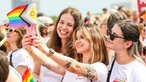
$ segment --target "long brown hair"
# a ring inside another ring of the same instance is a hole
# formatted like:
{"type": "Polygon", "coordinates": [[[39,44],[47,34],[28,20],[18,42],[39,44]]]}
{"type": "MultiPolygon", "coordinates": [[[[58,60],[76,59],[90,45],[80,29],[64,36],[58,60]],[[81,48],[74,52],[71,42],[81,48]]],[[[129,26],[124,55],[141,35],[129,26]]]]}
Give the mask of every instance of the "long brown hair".
{"type": "MultiPolygon", "coordinates": [[[[68,13],[69,13],[73,16],[74,20],[75,21],[73,30],[75,30],[79,25],[83,24],[83,21],[82,16],[80,12],[80,11],[75,8],[71,7],[68,7],[66,8],[62,11],[58,17],[55,22],[53,31],[51,35],[51,37],[47,44],[47,46],[53,48],[55,51],[60,52],[61,47],[62,47],[61,39],[58,35],[57,30],[58,21],[59,22],[62,15],[68,13]]],[[[66,50],[62,53],[69,56],[70,57],[74,58],[74,51],[72,47],[72,34],[69,38],[68,36],[67,43],[65,45],[65,49],[63,50],[66,50]]]]}

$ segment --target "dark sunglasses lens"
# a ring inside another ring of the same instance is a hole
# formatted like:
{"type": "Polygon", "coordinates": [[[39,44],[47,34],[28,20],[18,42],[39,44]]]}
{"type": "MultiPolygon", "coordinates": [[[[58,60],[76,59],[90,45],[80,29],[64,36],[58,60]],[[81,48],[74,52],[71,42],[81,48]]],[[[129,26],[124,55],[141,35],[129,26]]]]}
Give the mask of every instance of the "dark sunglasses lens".
{"type": "Polygon", "coordinates": [[[8,31],[8,28],[5,28],[6,31],[8,31]]]}
{"type": "Polygon", "coordinates": [[[13,32],[13,29],[9,29],[9,32],[13,32]]]}
{"type": "Polygon", "coordinates": [[[113,34],[110,34],[110,39],[113,41],[115,37],[113,34]]]}

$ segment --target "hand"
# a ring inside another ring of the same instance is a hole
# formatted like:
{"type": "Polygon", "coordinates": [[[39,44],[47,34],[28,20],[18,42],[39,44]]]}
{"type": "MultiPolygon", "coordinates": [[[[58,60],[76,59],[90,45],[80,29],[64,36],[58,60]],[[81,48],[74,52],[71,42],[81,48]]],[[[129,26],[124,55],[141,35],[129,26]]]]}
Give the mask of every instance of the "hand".
{"type": "Polygon", "coordinates": [[[27,50],[28,51],[30,51],[30,46],[31,48],[32,44],[30,40],[32,39],[30,38],[31,36],[26,34],[26,36],[25,34],[22,40],[22,44],[23,48],[27,50]]]}
{"type": "Polygon", "coordinates": [[[43,38],[40,36],[32,36],[31,39],[33,39],[33,46],[37,48],[41,51],[46,54],[47,53],[49,49],[46,45],[43,38]]]}

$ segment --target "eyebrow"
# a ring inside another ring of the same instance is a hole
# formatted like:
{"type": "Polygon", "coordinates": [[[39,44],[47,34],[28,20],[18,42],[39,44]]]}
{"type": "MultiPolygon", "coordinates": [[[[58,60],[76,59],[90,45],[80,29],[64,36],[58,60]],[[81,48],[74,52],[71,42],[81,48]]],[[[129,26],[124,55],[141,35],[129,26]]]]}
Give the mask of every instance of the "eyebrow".
{"type": "Polygon", "coordinates": [[[118,34],[117,34],[114,32],[112,33],[118,36],[118,34]]]}

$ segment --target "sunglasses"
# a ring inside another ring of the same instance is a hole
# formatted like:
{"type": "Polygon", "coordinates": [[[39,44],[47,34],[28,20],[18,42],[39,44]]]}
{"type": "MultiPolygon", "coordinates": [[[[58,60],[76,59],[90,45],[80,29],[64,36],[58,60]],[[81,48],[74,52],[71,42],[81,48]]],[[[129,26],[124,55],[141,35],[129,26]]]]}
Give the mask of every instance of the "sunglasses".
{"type": "Polygon", "coordinates": [[[120,38],[124,39],[124,37],[121,37],[117,35],[110,33],[109,32],[109,37],[112,41],[116,38],[120,38]]]}
{"type": "Polygon", "coordinates": [[[11,33],[12,32],[18,32],[14,29],[6,28],[6,31],[11,33]]]}

